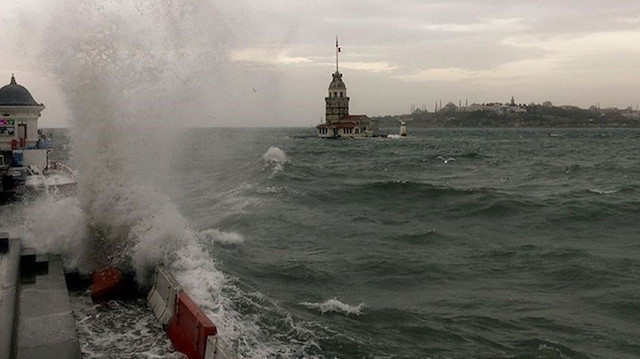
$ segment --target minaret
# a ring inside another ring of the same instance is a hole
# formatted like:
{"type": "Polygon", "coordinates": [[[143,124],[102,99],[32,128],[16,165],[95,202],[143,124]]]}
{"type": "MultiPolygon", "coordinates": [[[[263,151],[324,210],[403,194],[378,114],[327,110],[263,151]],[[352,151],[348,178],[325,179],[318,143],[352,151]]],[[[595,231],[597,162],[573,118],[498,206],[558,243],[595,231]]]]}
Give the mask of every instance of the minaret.
{"type": "Polygon", "coordinates": [[[332,75],[333,79],[328,88],[328,97],[325,97],[326,107],[326,123],[330,123],[340,121],[345,116],[349,115],[349,98],[347,95],[346,87],[342,79],[342,75],[339,71],[339,66],[338,57],[341,50],[338,42],[338,38],[336,35],[336,72],[332,75]]]}

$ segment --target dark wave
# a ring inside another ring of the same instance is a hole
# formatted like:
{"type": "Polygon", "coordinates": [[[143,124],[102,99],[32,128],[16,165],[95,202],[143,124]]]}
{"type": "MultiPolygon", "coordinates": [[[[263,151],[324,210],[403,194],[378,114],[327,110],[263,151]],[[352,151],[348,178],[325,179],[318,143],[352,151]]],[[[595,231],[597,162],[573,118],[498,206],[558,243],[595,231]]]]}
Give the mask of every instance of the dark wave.
{"type": "Polygon", "coordinates": [[[505,357],[516,359],[584,359],[588,359],[591,357],[564,345],[540,339],[533,339],[517,342],[514,346],[515,348],[511,354],[505,357]]]}
{"type": "Polygon", "coordinates": [[[421,233],[403,234],[397,234],[386,236],[383,240],[393,243],[396,242],[402,242],[415,245],[435,245],[441,243],[445,243],[448,241],[453,239],[438,231],[434,229],[430,229],[421,233]]]}
{"type": "Polygon", "coordinates": [[[484,201],[477,203],[476,209],[470,210],[469,215],[487,216],[491,217],[498,216],[511,216],[530,213],[537,211],[545,207],[544,203],[538,200],[519,197],[510,197],[506,196],[488,201],[484,201]]]}
{"type": "Polygon", "coordinates": [[[476,151],[473,151],[469,152],[465,152],[455,155],[454,157],[458,158],[473,159],[484,159],[493,158],[490,156],[476,151]]]}
{"type": "Polygon", "coordinates": [[[371,193],[383,195],[388,194],[411,194],[431,197],[450,196],[463,196],[475,194],[487,194],[492,192],[492,189],[482,188],[458,188],[411,181],[406,181],[394,180],[390,181],[370,182],[351,186],[350,191],[355,191],[360,194],[371,193]]]}

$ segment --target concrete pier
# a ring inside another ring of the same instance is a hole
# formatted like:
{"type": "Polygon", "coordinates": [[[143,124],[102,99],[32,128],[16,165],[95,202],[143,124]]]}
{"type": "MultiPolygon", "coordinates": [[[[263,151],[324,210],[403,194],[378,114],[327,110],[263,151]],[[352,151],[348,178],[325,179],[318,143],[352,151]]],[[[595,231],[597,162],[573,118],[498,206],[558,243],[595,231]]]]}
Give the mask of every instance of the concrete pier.
{"type": "Polygon", "coordinates": [[[36,273],[35,283],[22,284],[19,293],[19,305],[17,347],[17,359],[71,358],[81,358],[81,353],[66,285],[61,258],[56,255],[49,255],[48,266],[46,273],[36,273]]]}
{"type": "MultiPolygon", "coordinates": [[[[2,290],[0,294],[0,358],[14,359],[81,358],[81,353],[70,303],[61,258],[57,255],[36,255],[34,251],[22,248],[19,239],[7,239],[7,250],[0,253],[0,283],[2,290]]],[[[0,234],[0,242],[4,240],[0,234]]],[[[0,250],[4,248],[0,243],[0,250]]]]}
{"type": "Polygon", "coordinates": [[[0,235],[0,358],[12,358],[15,352],[14,342],[15,336],[16,319],[15,315],[19,281],[20,243],[20,239],[10,239],[8,233],[2,232],[0,235]]]}

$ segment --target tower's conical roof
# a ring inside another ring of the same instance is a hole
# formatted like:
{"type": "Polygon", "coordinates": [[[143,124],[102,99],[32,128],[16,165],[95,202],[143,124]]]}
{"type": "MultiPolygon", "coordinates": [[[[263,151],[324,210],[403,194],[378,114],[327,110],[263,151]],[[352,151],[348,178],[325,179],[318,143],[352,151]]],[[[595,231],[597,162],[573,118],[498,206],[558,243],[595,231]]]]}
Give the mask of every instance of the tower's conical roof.
{"type": "Polygon", "coordinates": [[[346,86],[342,80],[342,74],[337,71],[332,75],[333,79],[329,86],[329,89],[346,89],[346,86]]]}
{"type": "Polygon", "coordinates": [[[6,85],[0,89],[0,106],[41,106],[34,99],[28,90],[24,87],[18,84],[17,83],[13,74],[11,78],[10,84],[6,85]]]}

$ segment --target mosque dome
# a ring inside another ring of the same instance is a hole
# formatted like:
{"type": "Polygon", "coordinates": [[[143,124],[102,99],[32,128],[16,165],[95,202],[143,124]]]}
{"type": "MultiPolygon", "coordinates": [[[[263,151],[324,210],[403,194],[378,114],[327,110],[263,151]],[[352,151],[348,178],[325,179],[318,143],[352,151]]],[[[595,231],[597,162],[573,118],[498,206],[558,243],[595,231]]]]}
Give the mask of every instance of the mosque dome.
{"type": "Polygon", "coordinates": [[[333,79],[329,86],[330,89],[346,89],[346,87],[343,81],[342,80],[342,74],[336,71],[333,75],[333,79]]]}
{"type": "Polygon", "coordinates": [[[10,84],[3,86],[0,90],[0,106],[41,106],[41,104],[38,104],[28,90],[24,87],[18,84],[17,83],[14,76],[12,75],[10,84]]]}

